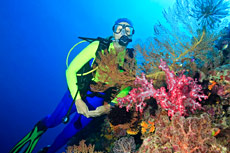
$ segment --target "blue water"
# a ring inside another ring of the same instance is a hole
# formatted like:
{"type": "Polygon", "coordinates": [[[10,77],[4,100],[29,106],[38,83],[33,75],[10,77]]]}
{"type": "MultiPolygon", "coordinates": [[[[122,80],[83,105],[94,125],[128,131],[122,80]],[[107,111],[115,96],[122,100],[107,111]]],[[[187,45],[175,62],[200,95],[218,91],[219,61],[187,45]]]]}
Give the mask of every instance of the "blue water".
{"type": "MultiPolygon", "coordinates": [[[[118,0],[114,1],[102,0],[81,1],[75,0],[40,0],[36,1],[22,0],[8,0],[6,1],[1,1],[0,10],[0,71],[0,101],[1,105],[0,110],[0,147],[1,153],[9,152],[12,147],[24,136],[28,133],[39,120],[53,111],[67,89],[65,74],[66,67],[65,62],[68,51],[73,45],[79,41],[78,36],[89,37],[98,37],[96,36],[106,37],[112,35],[112,27],[115,20],[122,17],[126,17],[132,20],[134,24],[136,32],[133,38],[134,41],[138,39],[144,39],[153,35],[153,24],[162,18],[161,10],[166,8],[172,4],[173,0],[166,0],[159,2],[156,0],[126,0],[128,1],[118,0]]],[[[55,138],[65,125],[60,125],[59,127],[50,129],[43,135],[35,149],[35,152],[47,145],[52,143],[55,138]]],[[[82,45],[72,53],[71,59],[77,54],[84,45],[82,45]]],[[[60,152],[64,151],[63,148],[60,152]]]]}

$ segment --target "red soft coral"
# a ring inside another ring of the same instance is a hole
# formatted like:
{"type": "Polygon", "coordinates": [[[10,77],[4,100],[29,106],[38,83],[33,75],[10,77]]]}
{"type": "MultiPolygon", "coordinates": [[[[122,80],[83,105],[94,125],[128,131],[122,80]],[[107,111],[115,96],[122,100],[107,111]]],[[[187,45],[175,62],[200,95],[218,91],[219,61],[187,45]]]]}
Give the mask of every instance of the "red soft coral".
{"type": "Polygon", "coordinates": [[[182,116],[188,115],[187,110],[188,109],[192,112],[193,112],[197,109],[201,109],[201,107],[200,103],[196,101],[197,99],[201,101],[203,97],[204,99],[208,98],[207,96],[202,93],[202,87],[195,82],[191,77],[187,77],[181,73],[179,76],[176,76],[172,70],[171,72],[169,68],[166,64],[162,59],[159,68],[163,70],[166,74],[167,92],[164,86],[159,89],[155,89],[152,84],[152,80],[150,80],[150,82],[146,79],[144,74],[142,74],[142,77],[136,77],[135,84],[140,84],[141,86],[142,87],[135,88],[130,91],[129,95],[123,98],[118,98],[119,103],[118,103],[120,107],[126,106],[127,111],[131,109],[131,108],[135,106],[136,110],[142,113],[143,109],[146,105],[145,101],[143,100],[148,99],[151,97],[155,98],[157,102],[162,108],[167,110],[168,112],[168,116],[172,117],[175,113],[179,112],[182,116]]]}

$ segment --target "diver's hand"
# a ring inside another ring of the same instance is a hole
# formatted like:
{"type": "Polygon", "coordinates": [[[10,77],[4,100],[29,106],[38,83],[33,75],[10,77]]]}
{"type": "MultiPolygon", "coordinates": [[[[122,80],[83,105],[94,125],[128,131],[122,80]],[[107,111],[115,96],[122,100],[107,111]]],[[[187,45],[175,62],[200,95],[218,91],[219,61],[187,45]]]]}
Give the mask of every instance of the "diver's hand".
{"type": "Polygon", "coordinates": [[[76,108],[78,113],[83,115],[87,117],[87,118],[91,117],[89,111],[88,107],[82,99],[77,99],[75,102],[76,108]]]}
{"type": "Polygon", "coordinates": [[[95,112],[96,112],[101,115],[105,114],[109,114],[109,113],[111,109],[111,105],[109,104],[105,104],[107,105],[100,106],[96,108],[95,112]]]}
{"type": "Polygon", "coordinates": [[[103,115],[104,114],[108,114],[110,111],[111,107],[108,103],[107,105],[100,106],[96,108],[96,110],[89,111],[89,116],[93,117],[97,117],[103,115]]]}
{"type": "Polygon", "coordinates": [[[100,116],[104,114],[108,114],[110,111],[111,107],[112,106],[108,104],[101,106],[97,107],[96,110],[89,111],[88,107],[83,100],[79,99],[78,98],[75,102],[76,108],[78,113],[83,115],[87,117],[87,118],[91,117],[95,117],[100,116]]]}

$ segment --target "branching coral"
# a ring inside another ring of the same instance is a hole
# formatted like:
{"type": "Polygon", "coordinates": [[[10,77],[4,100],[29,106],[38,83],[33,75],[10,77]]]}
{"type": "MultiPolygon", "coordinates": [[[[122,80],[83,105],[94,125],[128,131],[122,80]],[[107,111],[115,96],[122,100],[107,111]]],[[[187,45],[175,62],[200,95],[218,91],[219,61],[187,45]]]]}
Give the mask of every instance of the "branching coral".
{"type": "Polygon", "coordinates": [[[196,100],[202,101],[202,98],[206,99],[208,97],[203,94],[202,95],[201,86],[196,83],[193,79],[182,74],[178,76],[175,75],[173,71],[172,72],[163,60],[162,60],[160,65],[159,68],[163,70],[166,74],[166,80],[168,92],[166,92],[166,90],[163,86],[159,89],[155,89],[152,84],[152,79],[149,83],[148,81],[143,74],[141,78],[137,76],[135,83],[141,85],[141,87],[135,88],[130,91],[128,96],[121,98],[118,99],[120,108],[121,107],[126,106],[127,111],[135,107],[135,110],[138,111],[143,112],[143,108],[147,105],[146,104],[143,100],[148,99],[151,97],[155,98],[157,102],[162,108],[167,110],[168,112],[168,116],[172,116],[179,111],[180,115],[188,115],[188,111],[189,109],[192,113],[193,112],[197,109],[201,109],[201,106],[196,100]]]}
{"type": "Polygon", "coordinates": [[[172,118],[172,122],[170,128],[172,132],[170,135],[168,135],[175,151],[189,152],[193,152],[198,151],[204,152],[216,144],[215,139],[211,134],[211,121],[208,116],[209,115],[205,114],[200,117],[202,118],[191,117],[186,119],[177,115],[176,115],[172,118]]]}
{"type": "Polygon", "coordinates": [[[134,59],[129,57],[128,55],[120,55],[124,52],[117,52],[114,50],[110,50],[109,53],[106,49],[104,52],[99,52],[99,58],[95,59],[98,67],[97,71],[95,75],[96,81],[95,79],[96,83],[97,84],[91,85],[91,89],[96,92],[102,92],[111,87],[125,88],[131,85],[133,85],[133,81],[135,80],[135,68],[136,64],[134,59]],[[125,56],[125,62],[121,61],[119,59],[123,58],[119,56],[125,56]]]}
{"type": "Polygon", "coordinates": [[[67,149],[67,153],[103,153],[101,152],[94,151],[94,147],[96,146],[90,144],[90,145],[87,146],[85,143],[85,140],[81,140],[83,141],[80,141],[79,146],[73,145],[75,146],[68,146],[67,149]]]}
{"type": "MultiPolygon", "coordinates": [[[[157,66],[159,65],[161,58],[165,60],[169,65],[172,70],[176,71],[180,71],[184,69],[188,70],[191,75],[196,71],[206,65],[211,65],[211,63],[216,63],[212,57],[206,55],[208,55],[216,52],[213,47],[214,47],[214,43],[222,34],[219,32],[227,25],[223,22],[222,28],[216,28],[210,31],[210,29],[199,26],[199,22],[194,18],[195,13],[198,17],[199,11],[195,11],[194,5],[193,2],[186,0],[177,0],[174,6],[163,12],[164,17],[166,21],[165,26],[160,22],[154,25],[155,37],[149,39],[144,43],[140,41],[136,43],[135,49],[141,53],[137,55],[141,55],[143,60],[139,60],[142,62],[140,71],[148,75],[153,74],[158,72],[157,66]],[[191,14],[191,10],[194,10],[195,12],[191,14]],[[193,16],[190,15],[193,14],[193,16]]],[[[194,3],[198,3],[198,1],[212,1],[215,3],[210,6],[205,6],[209,4],[205,3],[203,7],[215,7],[216,11],[218,11],[213,14],[208,14],[211,16],[213,15],[218,12],[226,12],[226,10],[221,10],[222,6],[229,3],[223,3],[222,0],[195,0],[194,3]]],[[[217,16],[221,18],[224,16],[217,16]]]]}
{"type": "Polygon", "coordinates": [[[136,145],[133,137],[123,137],[121,138],[115,142],[113,150],[114,153],[130,153],[135,151],[136,147],[136,145]]]}
{"type": "Polygon", "coordinates": [[[178,152],[185,153],[206,152],[214,152],[221,153],[226,152],[226,148],[221,146],[217,144],[216,139],[211,133],[212,132],[211,121],[207,114],[203,114],[199,117],[190,117],[186,119],[178,114],[177,114],[172,117],[172,121],[170,122],[166,119],[164,115],[158,115],[155,123],[156,127],[156,131],[155,134],[145,139],[142,145],[139,150],[139,152],[153,152],[178,152]]]}
{"type": "Polygon", "coordinates": [[[195,71],[197,70],[197,64],[202,65],[205,63],[197,63],[197,61],[208,61],[207,53],[213,51],[213,46],[214,42],[218,37],[215,35],[208,32],[204,30],[199,30],[193,33],[190,37],[182,35],[173,34],[166,29],[159,29],[163,26],[155,26],[160,30],[158,31],[166,30],[167,36],[165,34],[157,35],[153,38],[149,38],[145,43],[139,42],[135,45],[135,49],[141,53],[139,55],[145,60],[140,60],[142,63],[139,71],[146,73],[148,77],[148,75],[153,79],[159,79],[163,77],[151,77],[152,76],[158,76],[159,73],[158,67],[161,58],[165,60],[169,65],[171,69],[175,71],[179,71],[183,69],[187,69],[195,71]],[[163,38],[161,37],[168,37],[168,39],[163,38]],[[153,75],[156,73],[157,75],[153,75]]]}

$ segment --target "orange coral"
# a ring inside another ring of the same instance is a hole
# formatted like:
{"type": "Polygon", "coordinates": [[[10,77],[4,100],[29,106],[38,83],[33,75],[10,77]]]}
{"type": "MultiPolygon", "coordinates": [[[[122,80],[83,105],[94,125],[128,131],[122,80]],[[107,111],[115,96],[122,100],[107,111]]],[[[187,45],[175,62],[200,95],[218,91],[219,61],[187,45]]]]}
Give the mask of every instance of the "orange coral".
{"type": "Polygon", "coordinates": [[[142,126],[141,130],[142,134],[145,134],[146,132],[151,133],[155,131],[155,127],[154,122],[148,121],[148,123],[147,123],[144,121],[141,122],[141,128],[142,126]]]}
{"type": "Polygon", "coordinates": [[[216,136],[222,131],[219,129],[216,130],[218,131],[213,131],[212,135],[215,136],[216,136]]]}
{"type": "Polygon", "coordinates": [[[127,134],[131,135],[135,135],[138,134],[139,130],[137,129],[133,129],[131,128],[126,131],[127,133],[127,134]]]}
{"type": "Polygon", "coordinates": [[[214,81],[210,80],[210,83],[212,84],[208,85],[208,89],[211,90],[212,90],[212,89],[217,83],[214,81]]]}

